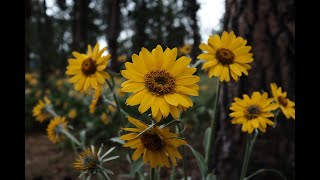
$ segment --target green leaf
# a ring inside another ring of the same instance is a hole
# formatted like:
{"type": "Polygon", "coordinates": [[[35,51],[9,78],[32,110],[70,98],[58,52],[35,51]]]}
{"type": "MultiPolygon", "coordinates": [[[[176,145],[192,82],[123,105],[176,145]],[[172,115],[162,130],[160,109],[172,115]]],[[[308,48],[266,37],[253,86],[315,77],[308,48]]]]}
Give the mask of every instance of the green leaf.
{"type": "Polygon", "coordinates": [[[122,140],[121,141],[120,137],[114,137],[109,139],[110,141],[118,143],[122,145],[126,142],[122,140]]]}
{"type": "Polygon", "coordinates": [[[80,142],[85,146],[86,136],[86,130],[85,129],[80,131],[80,136],[79,134],[80,138],[80,142]]]}
{"type": "Polygon", "coordinates": [[[206,180],[217,180],[216,175],[215,175],[211,173],[209,173],[206,178],[206,180]]]}
{"type": "Polygon", "coordinates": [[[201,154],[192,148],[192,145],[191,147],[188,143],[187,145],[191,150],[195,157],[197,161],[199,169],[200,169],[201,174],[203,178],[207,176],[206,175],[208,169],[207,168],[207,164],[206,166],[205,160],[201,154]]]}
{"type": "Polygon", "coordinates": [[[210,136],[209,138],[211,130],[211,129],[212,128],[208,127],[205,132],[204,136],[203,145],[205,152],[206,155],[209,148],[210,142],[209,143],[210,136]]]}
{"type": "Polygon", "coordinates": [[[139,159],[133,162],[131,168],[131,172],[130,170],[129,176],[134,177],[134,174],[138,172],[144,164],[143,160],[144,159],[140,158],[139,159]]]}

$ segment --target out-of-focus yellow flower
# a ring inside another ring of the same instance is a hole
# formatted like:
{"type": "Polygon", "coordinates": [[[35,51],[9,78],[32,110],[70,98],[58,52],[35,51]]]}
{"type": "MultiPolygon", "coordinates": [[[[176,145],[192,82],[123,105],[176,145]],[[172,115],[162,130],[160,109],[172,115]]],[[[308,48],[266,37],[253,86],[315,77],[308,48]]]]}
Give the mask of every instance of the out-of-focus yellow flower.
{"type": "MultiPolygon", "coordinates": [[[[117,109],[113,106],[109,104],[107,108],[108,108],[109,111],[113,113],[117,111],[117,109]]],[[[115,102],[114,101],[114,103],[115,103],[115,102]]]]}
{"type": "Polygon", "coordinates": [[[35,93],[35,97],[38,98],[41,96],[42,92],[41,90],[37,90],[35,93]]]}
{"type": "Polygon", "coordinates": [[[100,117],[100,120],[106,125],[108,125],[110,121],[110,119],[108,115],[106,114],[108,113],[103,112],[100,117]]]}
{"type": "Polygon", "coordinates": [[[121,91],[121,88],[117,88],[119,89],[116,89],[116,92],[119,97],[122,98],[125,96],[125,92],[121,91]]]}
{"type": "Polygon", "coordinates": [[[77,110],[75,109],[71,109],[68,114],[68,117],[71,119],[75,119],[77,116],[77,110]]]}
{"type": "Polygon", "coordinates": [[[49,115],[48,112],[47,113],[45,107],[51,105],[51,101],[46,97],[44,97],[44,100],[39,100],[37,105],[34,107],[32,112],[34,117],[37,118],[35,119],[41,123],[43,122],[50,117],[50,113],[49,115]]]}
{"type": "Polygon", "coordinates": [[[100,102],[102,97],[101,98],[102,92],[102,88],[99,88],[95,90],[95,93],[93,97],[89,106],[89,111],[92,115],[96,110],[97,103],[98,105],[99,103],[100,102]]]}
{"type": "Polygon", "coordinates": [[[69,103],[68,102],[64,102],[62,107],[64,110],[68,109],[69,103]]]}
{"type": "Polygon", "coordinates": [[[210,88],[209,87],[208,85],[201,85],[200,88],[200,90],[205,91],[206,91],[210,88]]]}
{"type": "Polygon", "coordinates": [[[125,55],[121,55],[119,56],[118,57],[118,61],[123,63],[127,61],[127,56],[125,55]]]}
{"type": "Polygon", "coordinates": [[[64,139],[64,135],[61,131],[62,129],[67,130],[67,123],[65,119],[65,117],[54,117],[50,122],[47,128],[47,134],[50,141],[55,144],[62,141],[64,139]]]}
{"type": "Polygon", "coordinates": [[[179,53],[178,51],[179,55],[186,55],[190,54],[192,50],[192,46],[187,44],[186,43],[183,47],[179,47],[178,49],[179,53]]]}

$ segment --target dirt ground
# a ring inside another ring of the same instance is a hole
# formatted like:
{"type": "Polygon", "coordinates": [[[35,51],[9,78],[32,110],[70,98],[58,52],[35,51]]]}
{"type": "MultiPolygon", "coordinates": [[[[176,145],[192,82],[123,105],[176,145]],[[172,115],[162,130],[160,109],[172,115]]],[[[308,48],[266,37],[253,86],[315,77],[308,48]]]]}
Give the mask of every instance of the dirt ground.
{"type": "MultiPolygon", "coordinates": [[[[40,134],[34,134],[30,135],[25,135],[25,180],[76,180],[79,174],[79,172],[73,169],[72,166],[75,157],[74,153],[66,148],[61,148],[58,146],[51,143],[48,139],[46,135],[40,134]]],[[[116,173],[110,178],[117,180],[131,180],[137,178],[130,178],[122,176],[130,172],[130,167],[125,158],[121,158],[117,161],[110,161],[110,163],[106,164],[106,168],[108,168],[116,173]]],[[[189,174],[192,175],[192,179],[196,179],[200,178],[199,170],[197,168],[196,161],[193,159],[189,159],[189,166],[192,166],[194,168],[189,168],[189,174]]],[[[171,169],[161,169],[161,179],[169,179],[171,169]]],[[[181,178],[182,172],[182,161],[181,166],[176,168],[177,174],[177,179],[181,178]]],[[[144,167],[144,172],[149,172],[148,167],[144,167]]],[[[124,152],[120,152],[122,157],[124,152]]]]}

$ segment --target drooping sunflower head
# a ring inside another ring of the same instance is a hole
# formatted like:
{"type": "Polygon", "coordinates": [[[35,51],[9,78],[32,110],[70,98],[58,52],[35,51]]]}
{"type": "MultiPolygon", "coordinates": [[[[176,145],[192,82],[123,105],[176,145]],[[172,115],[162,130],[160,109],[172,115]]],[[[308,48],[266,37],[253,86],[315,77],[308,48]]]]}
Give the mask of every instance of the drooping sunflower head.
{"type": "Polygon", "coordinates": [[[97,43],[92,50],[91,45],[88,45],[88,50],[87,54],[81,54],[75,51],[72,53],[75,58],[68,59],[69,64],[67,68],[66,74],[74,77],[69,79],[69,82],[74,84],[75,90],[82,92],[88,92],[89,89],[95,89],[105,84],[105,79],[109,79],[110,77],[108,73],[104,71],[106,68],[111,55],[101,56],[106,51],[106,47],[99,51],[99,44],[97,43]]]}
{"type": "Polygon", "coordinates": [[[123,130],[131,132],[120,137],[121,141],[122,140],[128,141],[124,145],[124,147],[129,147],[136,150],[132,156],[132,160],[136,160],[143,154],[144,163],[148,163],[150,160],[150,165],[153,169],[158,166],[162,167],[164,166],[169,168],[171,166],[169,160],[170,159],[173,166],[177,165],[176,157],[178,159],[182,159],[181,155],[177,149],[178,147],[187,143],[186,141],[178,138],[178,134],[170,132],[170,127],[165,128],[161,128],[155,125],[151,127],[136,119],[129,117],[128,121],[137,127],[133,128],[123,128],[123,130]]]}
{"type": "Polygon", "coordinates": [[[274,101],[278,104],[281,110],[287,119],[293,118],[294,120],[295,118],[295,103],[287,98],[287,92],[282,92],[282,88],[280,86],[279,89],[275,83],[271,83],[271,88],[273,96],[274,101]]]}
{"type": "Polygon", "coordinates": [[[103,176],[107,179],[111,179],[110,178],[108,174],[113,174],[113,172],[109,170],[102,166],[104,164],[103,163],[119,158],[119,156],[106,157],[116,148],[114,147],[110,148],[109,150],[102,154],[103,145],[102,143],[98,151],[96,147],[92,145],[91,144],[91,148],[87,148],[80,153],[78,157],[73,164],[74,168],[81,171],[82,172],[79,177],[80,178],[87,176],[87,177],[83,179],[91,179],[89,178],[95,175],[99,177],[103,176]]]}
{"type": "Polygon", "coordinates": [[[251,98],[246,94],[243,95],[243,99],[237,98],[233,99],[236,101],[231,104],[230,110],[235,111],[231,113],[230,112],[230,117],[232,117],[232,124],[242,124],[242,130],[243,132],[247,132],[250,134],[252,133],[254,129],[258,128],[261,132],[266,132],[267,124],[270,125],[274,125],[274,122],[269,119],[270,117],[274,117],[274,113],[270,112],[278,108],[277,104],[272,103],[273,99],[272,98],[268,98],[268,94],[263,92],[262,96],[259,92],[254,92],[251,97],[251,98]]]}
{"type": "Polygon", "coordinates": [[[94,170],[96,169],[98,164],[100,163],[99,160],[98,155],[97,157],[97,152],[95,148],[94,148],[93,152],[91,148],[87,148],[87,149],[80,153],[78,158],[73,165],[74,168],[78,170],[94,170]]]}
{"type": "Polygon", "coordinates": [[[142,113],[146,112],[147,110],[151,108],[152,116],[159,121],[162,117],[166,117],[170,114],[177,120],[179,113],[178,105],[185,108],[193,107],[193,103],[189,96],[198,96],[199,87],[196,83],[201,79],[197,76],[192,74],[196,72],[196,68],[187,67],[192,59],[183,56],[176,60],[177,54],[177,48],[170,49],[168,48],[164,51],[159,44],[151,53],[143,47],[138,56],[135,53],[132,57],[132,63],[130,62],[125,63],[126,69],[120,72],[127,80],[121,84],[122,90],[123,92],[134,93],[127,99],[126,104],[131,106],[140,105],[138,110],[142,113]]]}
{"type": "Polygon", "coordinates": [[[196,58],[205,60],[206,62],[203,64],[202,69],[208,70],[208,74],[210,78],[214,76],[219,78],[222,83],[224,81],[229,82],[230,80],[230,75],[236,82],[242,74],[248,75],[248,71],[252,67],[247,63],[251,63],[253,60],[253,54],[248,52],[251,50],[251,46],[246,46],[247,41],[240,37],[236,37],[233,31],[229,32],[224,31],[220,39],[219,35],[210,36],[207,44],[203,43],[199,45],[199,48],[204,51],[206,51],[206,53],[201,54],[196,58]]]}
{"type": "Polygon", "coordinates": [[[32,112],[34,117],[37,118],[35,119],[41,123],[43,122],[50,117],[50,113],[49,115],[45,108],[50,105],[51,105],[51,101],[46,97],[44,97],[44,100],[39,100],[37,105],[34,107],[32,112]]]}
{"type": "Polygon", "coordinates": [[[98,89],[95,89],[95,93],[93,97],[92,98],[91,102],[89,106],[89,110],[92,115],[96,110],[97,105],[100,104],[101,100],[102,102],[102,90],[104,89],[100,88],[96,88],[98,89]]]}
{"type": "Polygon", "coordinates": [[[54,117],[50,122],[47,128],[47,134],[50,141],[55,144],[62,141],[64,138],[64,133],[63,135],[62,130],[67,130],[67,125],[66,118],[64,117],[54,117]]]}

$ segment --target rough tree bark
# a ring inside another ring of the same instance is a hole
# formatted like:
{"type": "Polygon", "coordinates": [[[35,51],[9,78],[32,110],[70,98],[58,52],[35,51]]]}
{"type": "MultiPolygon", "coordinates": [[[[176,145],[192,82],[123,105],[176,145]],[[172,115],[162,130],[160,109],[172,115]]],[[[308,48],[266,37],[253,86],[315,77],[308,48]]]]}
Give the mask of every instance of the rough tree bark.
{"type": "Polygon", "coordinates": [[[119,36],[120,32],[120,0],[107,0],[106,7],[109,12],[110,13],[107,13],[108,26],[107,31],[107,39],[111,56],[111,69],[115,71],[119,71],[119,64],[117,60],[118,55],[117,54],[118,42],[117,40],[119,36]]]}
{"type": "MultiPolygon", "coordinates": [[[[230,83],[222,85],[222,93],[220,96],[220,111],[218,125],[218,140],[215,146],[215,166],[219,179],[239,179],[245,147],[245,136],[241,131],[241,127],[232,125],[228,116],[230,104],[232,103],[234,97],[238,97],[245,93],[250,95],[254,91],[259,91],[263,90],[271,93],[270,87],[270,83],[275,82],[288,92],[288,97],[295,100],[295,34],[295,4],[294,0],[226,0],[226,12],[223,20],[224,30],[234,31],[236,35],[239,35],[248,40],[248,44],[253,47],[254,61],[248,77],[246,76],[242,77],[239,83],[230,83]]],[[[295,175],[295,126],[293,120],[287,120],[282,117],[279,119],[277,128],[268,127],[266,134],[261,134],[258,138],[248,168],[248,175],[261,168],[273,168],[281,171],[289,179],[294,179],[295,175]]],[[[278,176],[271,173],[265,173],[251,179],[265,179],[278,178],[278,176]]]]}
{"type": "Polygon", "coordinates": [[[88,10],[89,0],[75,0],[74,2],[73,15],[73,24],[72,28],[73,36],[73,51],[79,51],[83,53],[84,53],[87,47],[88,41],[88,10]]]}

